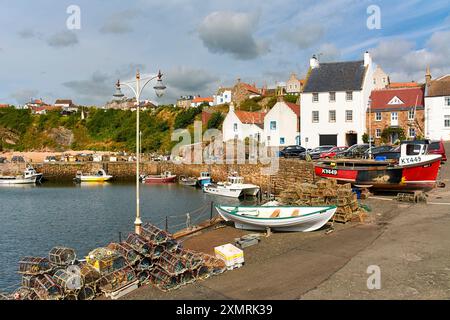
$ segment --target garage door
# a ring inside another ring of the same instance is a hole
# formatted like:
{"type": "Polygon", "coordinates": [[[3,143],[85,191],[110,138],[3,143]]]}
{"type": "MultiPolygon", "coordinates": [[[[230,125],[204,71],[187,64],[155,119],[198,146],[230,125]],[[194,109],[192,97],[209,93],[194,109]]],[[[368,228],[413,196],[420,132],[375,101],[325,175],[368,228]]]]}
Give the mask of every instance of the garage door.
{"type": "Polygon", "coordinates": [[[324,145],[332,145],[336,146],[337,144],[337,135],[319,135],[319,141],[321,146],[324,145]]]}

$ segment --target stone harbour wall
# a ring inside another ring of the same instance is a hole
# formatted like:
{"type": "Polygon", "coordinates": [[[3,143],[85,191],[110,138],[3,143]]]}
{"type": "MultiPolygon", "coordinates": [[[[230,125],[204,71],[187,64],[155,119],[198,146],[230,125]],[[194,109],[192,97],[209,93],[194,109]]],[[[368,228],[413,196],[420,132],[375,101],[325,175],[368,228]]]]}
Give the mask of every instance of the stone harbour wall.
{"type": "MultiPolygon", "coordinates": [[[[245,182],[259,185],[263,191],[277,195],[284,189],[295,183],[308,182],[315,182],[313,164],[307,162],[294,159],[279,159],[279,169],[271,175],[266,175],[262,170],[265,166],[261,164],[214,164],[210,165],[204,164],[175,164],[171,162],[147,162],[141,163],[141,172],[147,174],[158,174],[165,171],[170,171],[175,174],[187,176],[198,177],[202,171],[209,171],[214,181],[224,181],[230,173],[235,172],[244,177],[245,182]]],[[[87,162],[69,163],[66,162],[62,163],[49,163],[33,164],[36,170],[43,173],[45,179],[52,181],[71,181],[75,176],[77,171],[81,171],[85,173],[95,172],[102,168],[109,174],[113,175],[115,180],[124,181],[133,181],[135,177],[135,163],[129,162],[87,162]]]]}

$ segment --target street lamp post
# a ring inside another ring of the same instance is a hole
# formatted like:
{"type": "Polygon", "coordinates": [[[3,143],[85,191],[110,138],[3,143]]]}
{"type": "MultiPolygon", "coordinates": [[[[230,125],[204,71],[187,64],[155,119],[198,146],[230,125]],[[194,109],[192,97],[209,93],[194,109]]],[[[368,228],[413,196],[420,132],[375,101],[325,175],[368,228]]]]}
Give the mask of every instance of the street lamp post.
{"type": "Polygon", "coordinates": [[[135,226],[135,233],[141,234],[141,230],[142,222],[140,214],[140,183],[139,179],[140,173],[140,108],[140,97],[143,90],[152,80],[157,79],[157,83],[154,87],[157,97],[162,97],[163,93],[166,88],[162,81],[162,75],[160,70],[156,76],[144,79],[142,80],[138,69],[136,73],[135,81],[121,83],[119,79],[116,84],[116,93],[113,95],[118,98],[122,98],[124,95],[122,94],[120,89],[121,85],[124,85],[131,89],[135,96],[137,105],[136,114],[136,216],[134,224],[135,226]],[[145,81],[141,88],[141,80],[145,81]],[[135,87],[131,86],[134,82],[135,87]]]}
{"type": "Polygon", "coordinates": [[[368,121],[369,127],[369,149],[368,156],[369,154],[369,159],[372,159],[372,139],[371,122],[372,117],[371,110],[371,104],[372,102],[370,98],[369,97],[368,103],[369,117],[368,121]]]}

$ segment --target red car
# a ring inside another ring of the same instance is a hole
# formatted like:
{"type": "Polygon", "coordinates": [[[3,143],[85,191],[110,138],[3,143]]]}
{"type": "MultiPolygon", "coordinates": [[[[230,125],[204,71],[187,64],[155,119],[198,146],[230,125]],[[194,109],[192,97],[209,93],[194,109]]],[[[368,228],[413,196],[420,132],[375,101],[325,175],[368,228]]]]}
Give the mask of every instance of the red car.
{"type": "Polygon", "coordinates": [[[441,141],[431,141],[428,147],[428,154],[437,154],[442,156],[442,157],[441,161],[446,163],[447,159],[444,146],[442,139],[441,141]]]}
{"type": "Polygon", "coordinates": [[[333,158],[335,157],[337,152],[341,152],[346,150],[349,148],[345,146],[340,146],[342,147],[334,147],[328,151],[321,153],[320,156],[321,159],[328,158],[333,158]]]}

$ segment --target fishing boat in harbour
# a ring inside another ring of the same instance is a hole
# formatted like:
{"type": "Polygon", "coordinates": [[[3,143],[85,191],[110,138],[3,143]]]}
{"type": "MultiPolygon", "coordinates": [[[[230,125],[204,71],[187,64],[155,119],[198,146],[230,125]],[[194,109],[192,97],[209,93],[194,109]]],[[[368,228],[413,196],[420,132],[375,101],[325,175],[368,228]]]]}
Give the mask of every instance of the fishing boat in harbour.
{"type": "Polygon", "coordinates": [[[395,191],[414,190],[429,190],[435,188],[441,162],[441,155],[427,154],[428,143],[414,143],[406,141],[400,145],[400,156],[398,160],[364,160],[354,159],[324,160],[317,162],[314,166],[315,174],[320,177],[327,178],[332,178],[342,183],[350,183],[357,187],[371,188],[377,190],[395,191]]]}
{"type": "Polygon", "coordinates": [[[112,175],[108,175],[102,168],[95,173],[85,174],[80,171],[78,171],[75,178],[73,179],[77,182],[103,182],[111,180],[113,177],[112,175]]]}
{"type": "Polygon", "coordinates": [[[238,198],[242,196],[256,196],[260,190],[259,186],[252,184],[244,184],[244,178],[236,175],[231,175],[226,182],[219,182],[215,184],[213,183],[208,184],[203,187],[204,192],[217,195],[229,197],[238,198]]]}
{"type": "Polygon", "coordinates": [[[197,179],[192,177],[180,176],[179,179],[179,184],[186,186],[191,186],[195,187],[197,184],[197,179]]]}
{"type": "Polygon", "coordinates": [[[202,187],[211,183],[212,181],[211,176],[209,172],[201,172],[200,175],[201,176],[197,178],[197,184],[201,187],[202,187]]]}
{"type": "Polygon", "coordinates": [[[166,171],[158,175],[147,175],[141,180],[145,183],[172,183],[176,181],[177,175],[172,174],[170,171],[166,171]]]}
{"type": "Polygon", "coordinates": [[[21,174],[23,175],[9,176],[0,176],[0,185],[8,185],[29,184],[35,184],[36,182],[40,182],[42,178],[42,173],[37,173],[33,167],[29,166],[27,166],[26,170],[21,174]]]}
{"type": "Polygon", "coordinates": [[[290,206],[235,206],[215,205],[216,210],[225,221],[230,221],[234,222],[235,227],[239,229],[252,230],[265,230],[269,228],[276,231],[287,231],[308,232],[317,230],[324,226],[333,216],[337,208],[336,206],[314,207],[290,206]]]}

